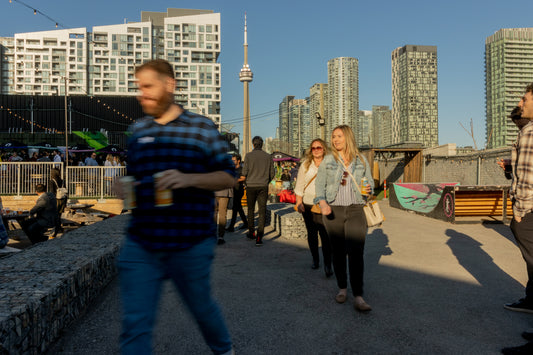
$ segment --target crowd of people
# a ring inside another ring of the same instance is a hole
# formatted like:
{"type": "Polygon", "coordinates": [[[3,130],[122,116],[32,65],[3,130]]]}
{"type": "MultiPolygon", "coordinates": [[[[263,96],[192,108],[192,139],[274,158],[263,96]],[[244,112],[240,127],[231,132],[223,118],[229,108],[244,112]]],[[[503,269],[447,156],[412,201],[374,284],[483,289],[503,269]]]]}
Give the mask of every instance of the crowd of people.
{"type": "MultiPolygon", "coordinates": [[[[0,162],[48,162],[65,163],[65,156],[64,152],[58,149],[55,150],[45,149],[34,150],[18,149],[10,151],[0,152],[0,162]]],[[[70,166],[107,166],[110,164],[114,166],[126,166],[126,161],[125,156],[121,154],[116,154],[89,152],[79,152],[69,151],[69,160],[68,162],[70,166]]]]}

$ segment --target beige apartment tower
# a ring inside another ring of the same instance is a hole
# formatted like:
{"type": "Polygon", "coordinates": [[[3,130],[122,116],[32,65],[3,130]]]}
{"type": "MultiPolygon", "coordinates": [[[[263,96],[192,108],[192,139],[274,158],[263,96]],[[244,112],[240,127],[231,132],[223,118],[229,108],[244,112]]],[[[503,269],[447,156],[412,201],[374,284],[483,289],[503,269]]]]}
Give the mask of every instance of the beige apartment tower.
{"type": "Polygon", "coordinates": [[[326,122],[326,138],[336,126],[343,124],[351,126],[354,131],[358,131],[356,125],[359,112],[358,67],[358,59],[349,57],[340,57],[329,60],[327,64],[328,68],[328,118],[326,122]]]}
{"type": "Polygon", "coordinates": [[[432,147],[438,145],[438,93],[437,46],[407,45],[395,49],[392,53],[391,63],[392,71],[392,134],[393,144],[402,143],[421,143],[423,147],[432,147]]]}

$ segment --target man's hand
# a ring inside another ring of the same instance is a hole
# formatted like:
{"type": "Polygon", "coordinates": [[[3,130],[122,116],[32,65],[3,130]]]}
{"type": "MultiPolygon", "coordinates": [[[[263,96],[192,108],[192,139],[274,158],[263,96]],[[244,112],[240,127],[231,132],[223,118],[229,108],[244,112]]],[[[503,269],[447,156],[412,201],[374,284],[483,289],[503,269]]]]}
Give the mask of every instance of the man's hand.
{"type": "Polygon", "coordinates": [[[515,221],[518,223],[520,223],[522,219],[522,217],[518,216],[514,216],[515,221]]]}
{"type": "Polygon", "coordinates": [[[511,165],[511,160],[509,159],[499,159],[498,161],[497,159],[497,163],[505,172],[505,168],[507,165],[511,165]]]}
{"type": "Polygon", "coordinates": [[[223,171],[218,171],[207,173],[189,173],[191,174],[184,173],[176,169],[164,170],[155,185],[155,189],[173,189],[196,188],[214,191],[223,190],[221,189],[232,188],[235,184],[235,180],[233,176],[223,171]]]}
{"type": "Polygon", "coordinates": [[[193,182],[191,178],[186,176],[189,174],[185,174],[176,169],[171,169],[173,170],[168,170],[164,171],[161,177],[160,177],[154,187],[159,190],[166,189],[178,189],[185,188],[193,186],[193,182]]]}
{"type": "Polygon", "coordinates": [[[298,212],[303,213],[305,212],[305,209],[303,203],[297,203],[296,206],[298,212]]]}

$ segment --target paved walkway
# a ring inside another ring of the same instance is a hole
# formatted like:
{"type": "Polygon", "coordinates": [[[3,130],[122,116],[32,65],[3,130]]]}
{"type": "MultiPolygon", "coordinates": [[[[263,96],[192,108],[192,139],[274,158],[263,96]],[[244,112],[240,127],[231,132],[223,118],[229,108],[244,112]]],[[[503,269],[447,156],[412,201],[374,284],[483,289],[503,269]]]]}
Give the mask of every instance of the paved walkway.
{"type": "MultiPolygon", "coordinates": [[[[244,233],[228,233],[226,245],[217,248],[213,279],[216,296],[224,311],[238,354],[498,354],[502,347],[522,344],[520,333],[533,324],[533,316],[504,310],[502,304],[522,297],[526,278],[525,265],[506,225],[491,223],[451,224],[391,208],[382,203],[387,220],[382,229],[371,230],[366,243],[365,298],[374,308],[368,315],[355,312],[351,301],[340,305],[333,300],[337,290],[335,278],[326,279],[322,270],[310,270],[311,258],[305,240],[286,240],[272,232],[266,236],[264,246],[259,248],[245,238],[244,233]]],[[[116,280],[110,284],[94,307],[71,328],[49,353],[55,354],[115,354],[119,351],[120,311],[118,285],[116,280]]],[[[154,340],[156,354],[210,354],[196,326],[171,287],[164,289],[154,340]]]]}

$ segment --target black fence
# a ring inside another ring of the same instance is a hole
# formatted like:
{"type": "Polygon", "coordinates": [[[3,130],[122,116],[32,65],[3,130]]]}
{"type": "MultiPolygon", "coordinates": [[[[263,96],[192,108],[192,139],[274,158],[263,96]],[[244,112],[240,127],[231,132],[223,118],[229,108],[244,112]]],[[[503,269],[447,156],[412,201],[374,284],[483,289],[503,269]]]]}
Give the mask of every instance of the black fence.
{"type": "MultiPolygon", "coordinates": [[[[142,109],[135,97],[127,96],[74,96],[67,96],[67,106],[68,128],[72,131],[98,131],[102,129],[115,132],[124,132],[134,120],[143,116],[142,109]]],[[[8,132],[27,133],[32,131],[32,121],[34,133],[43,132],[65,132],[65,107],[64,96],[1,95],[0,96],[0,132],[8,132]]]]}

